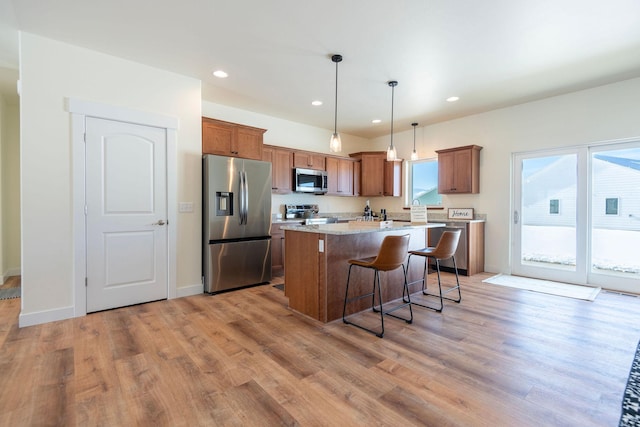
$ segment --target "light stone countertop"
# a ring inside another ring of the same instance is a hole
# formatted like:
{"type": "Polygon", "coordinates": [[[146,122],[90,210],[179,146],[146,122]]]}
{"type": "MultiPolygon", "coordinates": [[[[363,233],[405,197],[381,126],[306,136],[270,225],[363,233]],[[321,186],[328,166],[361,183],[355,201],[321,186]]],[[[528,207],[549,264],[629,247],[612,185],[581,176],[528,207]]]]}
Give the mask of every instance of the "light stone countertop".
{"type": "Polygon", "coordinates": [[[357,223],[338,223],[330,224],[308,225],[298,225],[282,226],[281,229],[286,230],[322,234],[343,235],[365,233],[379,232],[396,231],[410,229],[422,229],[444,227],[445,223],[412,224],[408,222],[397,221],[392,223],[390,227],[386,228],[375,227],[365,222],[357,223]]]}

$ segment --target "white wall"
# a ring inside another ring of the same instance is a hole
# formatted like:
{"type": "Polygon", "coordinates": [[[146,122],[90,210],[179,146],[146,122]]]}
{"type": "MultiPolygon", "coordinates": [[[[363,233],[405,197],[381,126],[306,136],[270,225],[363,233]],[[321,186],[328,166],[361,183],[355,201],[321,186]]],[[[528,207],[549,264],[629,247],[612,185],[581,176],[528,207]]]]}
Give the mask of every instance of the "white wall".
{"type": "MultiPolygon", "coordinates": [[[[21,58],[20,69],[22,92],[20,103],[21,131],[22,226],[22,279],[23,293],[21,318],[27,315],[55,319],[73,307],[72,205],[72,186],[70,115],[64,108],[65,98],[74,98],[121,107],[171,116],[179,118],[177,165],[178,177],[178,201],[198,201],[200,197],[201,118],[201,95],[200,82],[194,79],[26,33],[22,33],[20,51],[21,58]]],[[[198,209],[192,213],[179,214],[177,253],[178,260],[177,276],[178,288],[200,284],[200,239],[201,217],[198,209]]]]}
{"type": "MultiPolygon", "coordinates": [[[[329,154],[329,140],[333,130],[324,129],[230,107],[203,100],[202,111],[204,116],[221,120],[267,129],[263,139],[265,144],[318,152],[329,154]]],[[[318,204],[321,212],[346,212],[361,211],[364,207],[360,199],[353,197],[319,196],[304,194],[272,195],[272,213],[283,213],[283,205],[288,203],[301,204],[318,204]]],[[[362,151],[368,149],[369,140],[345,134],[341,134],[343,149],[339,155],[347,157],[349,153],[362,151]]]]}
{"type": "MultiPolygon", "coordinates": [[[[580,145],[640,136],[640,78],[626,81],[480,114],[417,129],[418,152],[423,157],[436,157],[435,150],[445,148],[475,144],[483,147],[480,157],[480,193],[475,195],[457,195],[443,196],[443,206],[448,207],[473,207],[477,213],[486,214],[485,271],[509,273],[510,239],[511,153],[580,145]]],[[[393,136],[400,157],[408,158],[412,149],[413,139],[412,129],[393,136]]],[[[373,140],[371,150],[384,150],[389,142],[389,137],[373,140]]],[[[385,198],[384,203],[396,210],[402,206],[402,200],[385,198]]]]}
{"type": "Polygon", "coordinates": [[[9,276],[19,275],[21,269],[20,254],[21,250],[20,245],[20,164],[19,109],[18,105],[0,101],[2,105],[0,115],[0,167],[1,171],[0,198],[0,247],[0,273],[5,280],[9,276]]]}
{"type": "Polygon", "coordinates": [[[3,209],[5,204],[3,200],[4,170],[4,165],[3,160],[4,156],[5,126],[5,112],[6,106],[3,98],[0,94],[0,284],[4,283],[5,279],[4,270],[5,272],[4,249],[5,244],[4,239],[4,214],[3,209]]]}

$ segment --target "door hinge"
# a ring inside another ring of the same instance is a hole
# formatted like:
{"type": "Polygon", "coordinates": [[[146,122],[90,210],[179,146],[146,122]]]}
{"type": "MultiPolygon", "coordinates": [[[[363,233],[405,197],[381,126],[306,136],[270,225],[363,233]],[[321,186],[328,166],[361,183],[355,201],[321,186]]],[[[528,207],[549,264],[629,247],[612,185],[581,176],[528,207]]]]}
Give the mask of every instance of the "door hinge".
{"type": "Polygon", "coordinates": [[[84,213],[86,217],[88,214],[88,207],[85,203],[84,208],[84,213]]]}
{"type": "Polygon", "coordinates": [[[88,287],[88,279],[89,278],[85,277],[85,287],[88,287]]]}
{"type": "Polygon", "coordinates": [[[516,209],[516,211],[514,211],[514,224],[518,224],[519,220],[519,213],[516,209]]]}
{"type": "Polygon", "coordinates": [[[83,138],[85,145],[87,141],[87,136],[86,131],[83,135],[83,138]]]}

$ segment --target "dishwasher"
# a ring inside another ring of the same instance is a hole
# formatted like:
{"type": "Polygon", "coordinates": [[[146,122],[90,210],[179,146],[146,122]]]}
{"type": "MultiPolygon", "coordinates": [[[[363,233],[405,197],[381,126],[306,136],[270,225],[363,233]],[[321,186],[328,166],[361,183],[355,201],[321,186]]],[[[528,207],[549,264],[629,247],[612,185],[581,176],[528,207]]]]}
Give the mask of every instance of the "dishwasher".
{"type": "MultiPolygon", "coordinates": [[[[460,238],[457,249],[455,253],[455,259],[458,271],[459,274],[467,276],[468,274],[468,228],[466,223],[462,222],[447,222],[444,227],[433,228],[429,230],[429,240],[428,244],[431,248],[437,246],[439,240],[444,231],[451,230],[461,230],[460,238]]],[[[440,261],[441,271],[454,272],[454,267],[453,260],[450,258],[445,260],[440,261]]],[[[435,260],[433,266],[435,269],[435,260]]]]}

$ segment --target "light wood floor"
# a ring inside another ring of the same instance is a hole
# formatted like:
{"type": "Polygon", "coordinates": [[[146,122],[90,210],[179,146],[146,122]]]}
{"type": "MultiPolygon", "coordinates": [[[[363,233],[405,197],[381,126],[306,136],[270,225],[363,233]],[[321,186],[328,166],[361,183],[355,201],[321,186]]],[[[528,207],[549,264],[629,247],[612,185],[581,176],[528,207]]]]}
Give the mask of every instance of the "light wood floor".
{"type": "Polygon", "coordinates": [[[7,279],[1,286],[0,284],[0,289],[6,289],[20,287],[21,285],[21,276],[11,276],[7,278],[7,279]]]}
{"type": "Polygon", "coordinates": [[[604,292],[593,303],[480,283],[489,273],[463,279],[463,303],[448,303],[442,315],[416,307],[413,325],[387,317],[385,338],[381,339],[339,321],[324,325],[289,310],[283,293],[271,284],[214,296],[201,295],[101,312],[75,319],[18,329],[19,299],[0,301],[0,426],[106,426],[291,425],[314,426],[380,425],[477,426],[617,426],[622,396],[640,332],[640,298],[604,292]]]}

